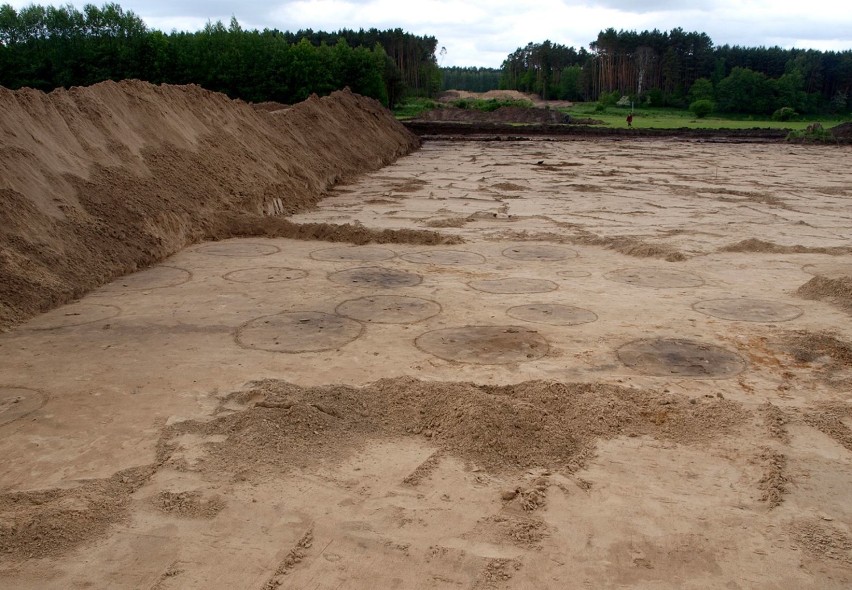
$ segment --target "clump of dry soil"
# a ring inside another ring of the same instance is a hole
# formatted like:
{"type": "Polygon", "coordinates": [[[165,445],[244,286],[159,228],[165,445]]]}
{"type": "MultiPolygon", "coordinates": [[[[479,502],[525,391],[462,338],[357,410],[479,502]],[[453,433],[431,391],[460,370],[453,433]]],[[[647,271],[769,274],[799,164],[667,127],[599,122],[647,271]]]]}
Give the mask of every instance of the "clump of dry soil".
{"type": "Polygon", "coordinates": [[[154,472],[154,467],[142,467],[121,471],[106,479],[91,480],[76,488],[7,493],[0,495],[0,554],[13,558],[38,558],[65,552],[104,534],[110,526],[126,517],[129,511],[130,495],[144,484],[154,472]]]}

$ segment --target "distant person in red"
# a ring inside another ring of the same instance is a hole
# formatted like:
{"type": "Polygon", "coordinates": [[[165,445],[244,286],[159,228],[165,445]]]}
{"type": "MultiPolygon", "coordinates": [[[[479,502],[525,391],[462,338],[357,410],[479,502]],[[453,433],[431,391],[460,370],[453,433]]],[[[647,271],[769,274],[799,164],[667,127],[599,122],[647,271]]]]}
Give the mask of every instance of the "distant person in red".
{"type": "Polygon", "coordinates": [[[632,127],[633,115],[631,112],[627,117],[626,119],[628,127],[632,127]]]}

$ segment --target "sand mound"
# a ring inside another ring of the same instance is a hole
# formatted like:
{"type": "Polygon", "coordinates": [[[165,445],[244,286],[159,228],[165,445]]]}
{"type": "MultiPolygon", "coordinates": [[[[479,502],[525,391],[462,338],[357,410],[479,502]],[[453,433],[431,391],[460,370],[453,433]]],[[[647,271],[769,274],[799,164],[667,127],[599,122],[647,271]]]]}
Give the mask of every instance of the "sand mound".
{"type": "Polygon", "coordinates": [[[773,243],[754,238],[750,238],[720,248],[719,252],[747,252],[764,253],[785,254],[814,253],[834,255],[840,255],[848,253],[852,250],[847,247],[811,247],[800,245],[786,246],[773,243]]]}
{"type": "Polygon", "coordinates": [[[276,380],[261,381],[248,390],[232,395],[229,401],[246,404],[246,409],[206,422],[190,421],[173,425],[165,431],[161,443],[161,458],[178,456],[179,441],[185,434],[199,435],[208,440],[227,438],[221,443],[210,443],[203,467],[223,472],[278,470],[290,466],[306,464],[324,456],[351,452],[364,438],[410,436],[424,437],[441,449],[496,471],[529,469],[538,466],[573,471],[584,464],[598,438],[647,435],[687,443],[701,442],[719,433],[729,432],[747,416],[739,404],[716,398],[697,400],[601,384],[569,384],[533,381],[507,386],[479,386],[469,383],[433,383],[406,378],[385,379],[359,389],[344,385],[304,388],[276,380]]]}
{"type": "Polygon", "coordinates": [[[796,294],[805,299],[827,301],[832,303],[848,311],[852,312],[852,277],[847,277],[829,278],[821,276],[815,276],[806,283],[799,287],[796,294]]]}
{"type": "Polygon", "coordinates": [[[487,112],[475,109],[465,109],[454,107],[445,107],[431,110],[422,114],[417,120],[432,121],[456,121],[481,123],[485,122],[514,123],[556,124],[569,122],[569,117],[557,110],[548,109],[502,106],[491,112],[487,112]]]}
{"type": "Polygon", "coordinates": [[[438,97],[438,101],[449,102],[460,99],[469,98],[482,99],[486,100],[490,99],[527,100],[533,101],[538,99],[538,96],[534,94],[527,94],[514,90],[492,90],[484,92],[476,92],[460,90],[447,90],[438,97]]]}
{"type": "Polygon", "coordinates": [[[672,262],[684,261],[687,257],[674,247],[665,243],[650,244],[632,236],[603,237],[584,230],[579,230],[578,234],[570,240],[573,244],[599,246],[616,251],[625,255],[641,258],[657,258],[672,262]]]}
{"type": "Polygon", "coordinates": [[[465,242],[461,237],[449,236],[432,231],[409,229],[386,229],[380,230],[352,224],[306,223],[295,223],[283,217],[250,215],[230,216],[226,215],[212,223],[208,230],[207,237],[218,239],[259,236],[307,240],[318,240],[332,242],[345,242],[360,245],[371,243],[384,244],[404,244],[427,245],[457,244],[465,242]]]}
{"type": "Polygon", "coordinates": [[[846,122],[838,125],[830,129],[831,132],[835,137],[852,138],[852,122],[846,122]]]}
{"type": "Polygon", "coordinates": [[[44,93],[28,89],[13,92],[0,88],[0,290],[0,328],[78,296],[115,277],[160,260],[205,237],[224,235],[223,219],[234,220],[245,214],[256,220],[267,214],[288,214],[314,204],[332,184],[368,170],[375,170],[418,147],[418,139],[397,122],[378,102],[343,91],[321,99],[313,97],[297,105],[270,113],[195,86],[157,86],[135,80],[44,93]]]}

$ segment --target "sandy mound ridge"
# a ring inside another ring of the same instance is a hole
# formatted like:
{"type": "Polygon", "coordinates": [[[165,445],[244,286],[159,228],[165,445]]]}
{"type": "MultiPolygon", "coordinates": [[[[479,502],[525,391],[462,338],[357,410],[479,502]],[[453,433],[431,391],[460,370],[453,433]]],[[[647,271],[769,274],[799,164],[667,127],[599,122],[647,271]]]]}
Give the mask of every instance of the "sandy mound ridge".
{"type": "Polygon", "coordinates": [[[829,278],[820,276],[815,276],[806,283],[799,287],[796,294],[805,299],[827,301],[835,304],[847,311],[852,312],[852,277],[829,278]]]}
{"type": "Polygon", "coordinates": [[[232,220],[260,219],[264,214],[288,214],[314,204],[332,184],[365,171],[377,169],[416,148],[420,142],[377,102],[342,90],[322,99],[313,97],[284,111],[268,112],[194,86],[159,86],[137,81],[126,81],[51,92],[0,90],[0,273],[0,328],[64,302],[115,277],[163,259],[196,240],[232,233],[225,226],[232,220]]]}
{"type": "Polygon", "coordinates": [[[474,122],[498,122],[555,124],[568,123],[569,117],[556,109],[531,108],[503,106],[491,112],[487,112],[475,109],[465,109],[454,107],[445,107],[431,110],[422,114],[418,119],[426,121],[451,121],[474,122]]]}

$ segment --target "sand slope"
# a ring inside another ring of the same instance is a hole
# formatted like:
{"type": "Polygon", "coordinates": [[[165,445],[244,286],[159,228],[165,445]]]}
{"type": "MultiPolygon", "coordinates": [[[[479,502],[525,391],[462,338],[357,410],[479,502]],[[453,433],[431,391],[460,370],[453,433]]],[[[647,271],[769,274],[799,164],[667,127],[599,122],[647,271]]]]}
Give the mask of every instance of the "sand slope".
{"type": "Polygon", "coordinates": [[[322,99],[314,97],[287,110],[269,113],[194,86],[156,86],[134,80],[45,93],[28,89],[13,91],[0,88],[0,289],[0,328],[78,296],[117,276],[165,258],[195,240],[232,234],[231,225],[247,226],[245,216],[294,212],[312,204],[334,183],[364,171],[377,169],[416,148],[419,140],[400,125],[378,102],[343,91],[322,99]]]}

